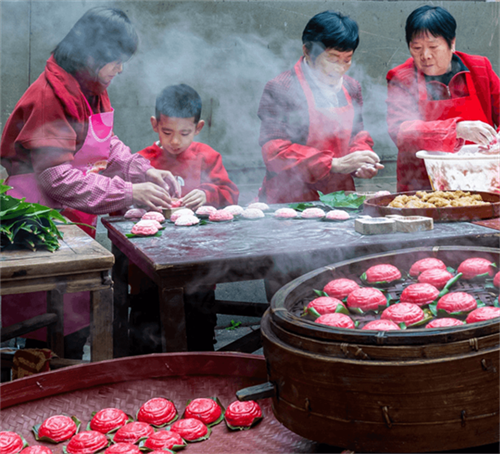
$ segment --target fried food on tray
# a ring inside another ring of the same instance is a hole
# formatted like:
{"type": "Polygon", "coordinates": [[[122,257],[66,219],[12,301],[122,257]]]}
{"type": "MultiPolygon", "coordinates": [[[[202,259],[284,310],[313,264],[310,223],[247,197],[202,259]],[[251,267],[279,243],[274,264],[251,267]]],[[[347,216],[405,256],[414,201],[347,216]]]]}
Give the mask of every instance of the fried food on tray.
{"type": "Polygon", "coordinates": [[[387,206],[395,208],[431,208],[456,207],[488,204],[490,202],[484,202],[480,194],[473,194],[459,190],[457,191],[437,191],[431,192],[421,191],[417,191],[415,195],[400,195],[394,198],[392,202],[387,206]]]}

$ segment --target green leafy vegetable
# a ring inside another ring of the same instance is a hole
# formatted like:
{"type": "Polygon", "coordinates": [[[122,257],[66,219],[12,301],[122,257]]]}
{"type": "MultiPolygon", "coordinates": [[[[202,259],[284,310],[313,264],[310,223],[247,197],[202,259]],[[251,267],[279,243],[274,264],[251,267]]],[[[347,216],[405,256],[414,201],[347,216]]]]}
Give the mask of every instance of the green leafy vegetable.
{"type": "Polygon", "coordinates": [[[3,184],[3,180],[0,180],[0,242],[1,248],[11,245],[17,245],[29,248],[34,251],[41,248],[44,248],[52,252],[59,248],[59,239],[62,239],[62,234],[58,229],[54,219],[67,225],[67,221],[57,210],[35,203],[31,203],[25,202],[25,199],[17,199],[5,193],[12,188],[3,184]]]}
{"type": "Polygon", "coordinates": [[[320,201],[326,205],[332,208],[340,208],[359,209],[365,200],[367,196],[361,196],[354,193],[346,194],[345,195],[345,191],[338,191],[327,194],[324,194],[318,191],[320,201]]]}
{"type": "Polygon", "coordinates": [[[316,207],[316,205],[312,203],[306,203],[300,202],[302,203],[294,203],[287,205],[291,208],[296,210],[297,211],[301,211],[301,212],[308,208],[312,208],[316,207]]]}

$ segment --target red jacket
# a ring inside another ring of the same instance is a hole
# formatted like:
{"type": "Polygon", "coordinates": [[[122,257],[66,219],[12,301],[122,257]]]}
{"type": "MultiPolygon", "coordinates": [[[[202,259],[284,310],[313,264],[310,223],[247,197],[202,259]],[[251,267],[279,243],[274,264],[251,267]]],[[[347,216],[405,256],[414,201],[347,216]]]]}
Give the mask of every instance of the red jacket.
{"type": "MultiPolygon", "coordinates": [[[[326,192],[331,187],[335,187],[335,181],[340,175],[330,173],[332,159],[336,150],[318,149],[306,145],[310,128],[308,106],[305,93],[300,84],[296,72],[292,69],[281,74],[266,84],[259,106],[258,115],[261,120],[259,143],[262,148],[262,154],[266,169],[266,176],[259,194],[260,199],[269,203],[284,203],[318,199],[317,189],[326,192]]],[[[362,97],[360,84],[348,76],[344,76],[344,84],[351,98],[355,114],[349,150],[337,154],[342,155],[361,150],[372,150],[373,142],[368,132],[364,130],[362,115],[362,97]]],[[[351,178],[351,186],[336,189],[355,189],[351,178]]],[[[345,179],[345,174],[339,177],[345,179]]]]}
{"type": "Polygon", "coordinates": [[[192,142],[188,149],[179,155],[175,156],[166,152],[156,144],[144,149],[138,153],[150,161],[152,166],[158,169],[168,170],[174,174],[183,178],[185,184],[182,188],[182,197],[195,189],[203,190],[206,194],[207,204],[218,208],[237,203],[239,194],[237,186],[231,181],[223,164],[221,155],[206,144],[196,142],[192,142]]]}
{"type": "MultiPolygon", "coordinates": [[[[456,138],[456,124],[462,119],[458,117],[435,121],[426,121],[420,113],[418,89],[418,84],[426,84],[422,73],[415,68],[412,57],[404,63],[389,71],[387,75],[388,88],[387,105],[387,119],[389,134],[398,148],[398,166],[397,171],[398,191],[407,191],[431,188],[423,160],[416,157],[415,153],[420,150],[452,152],[458,150],[463,141],[456,138]]],[[[484,57],[465,54],[461,52],[455,52],[470,72],[482,109],[490,125],[498,129],[500,114],[499,104],[500,90],[500,80],[493,70],[490,61],[484,57]]],[[[451,99],[467,96],[469,91],[464,73],[458,73],[449,84],[451,99]]]]}

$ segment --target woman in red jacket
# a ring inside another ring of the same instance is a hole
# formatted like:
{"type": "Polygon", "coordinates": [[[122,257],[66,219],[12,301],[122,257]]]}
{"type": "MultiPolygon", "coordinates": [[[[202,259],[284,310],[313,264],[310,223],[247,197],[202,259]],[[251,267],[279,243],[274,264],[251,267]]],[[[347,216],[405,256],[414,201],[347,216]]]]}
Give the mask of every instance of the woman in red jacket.
{"type": "Polygon", "coordinates": [[[406,62],[388,72],[387,120],[390,135],[398,148],[397,177],[398,191],[431,189],[424,162],[415,156],[418,150],[457,152],[465,142],[481,144],[486,147],[495,141],[499,124],[500,81],[487,58],[455,51],[456,37],[456,21],[450,13],[441,7],[422,6],[411,13],[406,22],[406,39],[411,56],[406,62]]]}
{"type": "Polygon", "coordinates": [[[353,54],[359,43],[358,27],[355,21],[337,12],[325,11],[314,16],[305,27],[302,37],[304,54],[292,70],[284,72],[266,84],[257,113],[262,122],[259,141],[267,170],[258,198],[269,203],[281,203],[318,200],[318,191],[325,193],[341,190],[354,190],[354,182],[351,175],[362,178],[372,178],[382,167],[379,158],[372,150],[373,142],[368,132],[364,130],[362,116],[362,97],[360,83],[345,75],[351,64],[353,54]]]}

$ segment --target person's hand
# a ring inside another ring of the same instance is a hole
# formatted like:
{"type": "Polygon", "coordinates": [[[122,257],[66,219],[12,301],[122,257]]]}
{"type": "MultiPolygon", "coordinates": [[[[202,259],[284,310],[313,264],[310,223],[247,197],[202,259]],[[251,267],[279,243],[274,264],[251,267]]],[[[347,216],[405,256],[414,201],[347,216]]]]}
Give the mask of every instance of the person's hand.
{"type": "Polygon", "coordinates": [[[457,138],[462,138],[468,141],[476,143],[485,146],[487,146],[496,139],[497,134],[494,128],[490,125],[481,121],[462,121],[457,123],[456,128],[456,134],[457,138]]]}
{"type": "Polygon", "coordinates": [[[207,200],[206,198],[206,194],[203,190],[195,189],[182,198],[182,205],[193,210],[193,211],[205,204],[207,200]]]}
{"type": "Polygon", "coordinates": [[[370,164],[365,164],[355,171],[354,175],[355,177],[365,179],[369,179],[373,178],[377,174],[379,170],[384,168],[383,164],[378,163],[374,165],[370,164]]]}
{"type": "Polygon", "coordinates": [[[137,206],[142,206],[154,211],[159,211],[170,208],[171,197],[167,190],[152,182],[148,182],[144,183],[132,184],[133,192],[133,204],[137,206]]]}
{"type": "Polygon", "coordinates": [[[170,195],[180,197],[181,193],[181,189],[179,184],[177,180],[174,176],[170,171],[162,170],[154,168],[150,168],[146,173],[146,180],[155,184],[165,189],[170,195]]]}
{"type": "Polygon", "coordinates": [[[368,165],[375,167],[379,164],[380,160],[377,154],[370,150],[364,150],[353,152],[340,158],[333,158],[332,160],[331,173],[349,174],[356,171],[362,167],[368,165]]]}

